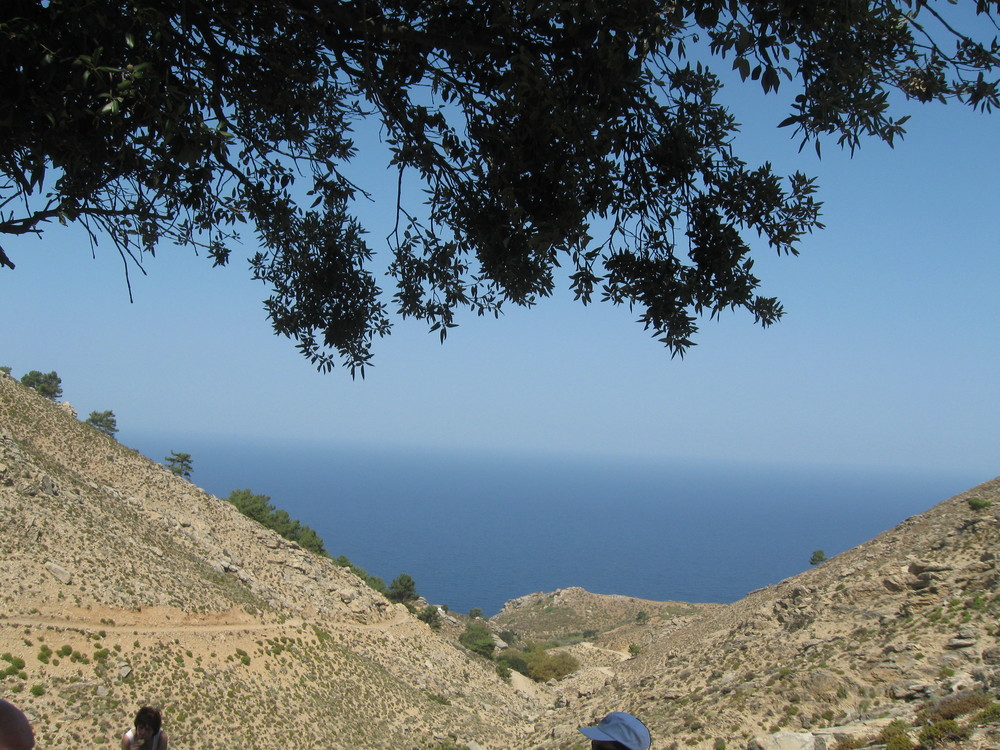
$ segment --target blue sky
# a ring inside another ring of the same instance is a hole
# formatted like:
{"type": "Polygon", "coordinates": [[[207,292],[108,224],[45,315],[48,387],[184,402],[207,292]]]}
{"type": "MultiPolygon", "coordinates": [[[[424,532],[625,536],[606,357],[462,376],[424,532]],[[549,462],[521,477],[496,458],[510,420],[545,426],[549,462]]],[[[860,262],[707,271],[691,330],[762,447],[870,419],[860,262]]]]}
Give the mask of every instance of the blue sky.
{"type": "MultiPolygon", "coordinates": [[[[66,399],[81,413],[112,408],[117,416],[121,442],[137,447],[151,435],[430,449],[625,457],[642,459],[946,471],[980,482],[1000,474],[998,389],[1000,242],[998,119],[955,107],[916,107],[906,138],[893,149],[871,140],[852,158],[828,144],[821,161],[773,126],[787,114],[772,101],[754,96],[736,113],[746,127],[736,146],[749,162],[769,159],[784,173],[798,168],[819,178],[826,230],[805,240],[800,258],[777,258],[762,247],[756,262],[766,292],[782,298],[788,314],[780,324],[763,331],[739,313],[708,322],[685,359],[674,358],[637,325],[628,309],[577,305],[565,291],[528,311],[511,309],[499,320],[471,318],[454,330],[443,346],[418,323],[399,322],[393,335],[377,343],[374,366],[361,381],[341,370],[319,375],[285,338],[273,336],[262,309],[265,288],[251,281],[238,255],[226,270],[171,245],[147,263],[148,277],[132,275],[135,303],[130,305],[119,258],[107,241],[94,256],[80,233],[55,227],[42,238],[4,242],[17,270],[0,269],[0,360],[18,376],[31,369],[59,371],[66,399]]],[[[389,230],[387,198],[371,210],[371,236],[376,244],[389,230]]]]}

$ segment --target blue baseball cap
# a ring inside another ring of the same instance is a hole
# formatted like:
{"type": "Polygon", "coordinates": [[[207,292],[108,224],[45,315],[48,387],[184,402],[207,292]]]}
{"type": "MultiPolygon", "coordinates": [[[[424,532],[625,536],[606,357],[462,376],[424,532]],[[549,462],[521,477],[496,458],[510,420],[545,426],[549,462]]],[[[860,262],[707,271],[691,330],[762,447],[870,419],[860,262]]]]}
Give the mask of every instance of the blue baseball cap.
{"type": "Polygon", "coordinates": [[[630,750],[649,750],[651,743],[650,734],[646,726],[638,719],[630,714],[621,712],[612,712],[602,719],[596,727],[582,727],[578,729],[583,735],[592,740],[608,742],[618,742],[630,750]]]}

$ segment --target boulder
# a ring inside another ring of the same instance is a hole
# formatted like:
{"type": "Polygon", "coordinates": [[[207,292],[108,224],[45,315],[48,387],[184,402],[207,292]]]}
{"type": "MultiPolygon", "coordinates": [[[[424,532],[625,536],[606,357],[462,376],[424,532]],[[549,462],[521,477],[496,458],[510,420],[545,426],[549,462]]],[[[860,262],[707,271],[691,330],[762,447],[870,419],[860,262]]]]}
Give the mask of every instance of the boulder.
{"type": "Polygon", "coordinates": [[[72,574],[66,569],[55,563],[49,562],[43,567],[57,580],[63,584],[68,585],[72,583],[72,574]]]}
{"type": "Polygon", "coordinates": [[[759,736],[751,739],[747,746],[747,750],[817,750],[815,736],[811,733],[780,732],[774,734],[759,736]]]}

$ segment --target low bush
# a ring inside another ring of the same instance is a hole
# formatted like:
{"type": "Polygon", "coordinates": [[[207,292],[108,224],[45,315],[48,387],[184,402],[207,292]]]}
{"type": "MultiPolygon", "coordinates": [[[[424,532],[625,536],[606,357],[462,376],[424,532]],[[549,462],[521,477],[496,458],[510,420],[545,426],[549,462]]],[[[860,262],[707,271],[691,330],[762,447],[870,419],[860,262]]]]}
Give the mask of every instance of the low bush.
{"type": "Polygon", "coordinates": [[[943,719],[934,722],[922,728],[918,735],[918,740],[922,747],[933,748],[944,742],[963,740],[969,736],[969,731],[960,726],[954,719],[943,719]]]}
{"type": "Polygon", "coordinates": [[[994,702],[980,711],[970,719],[970,723],[977,725],[1000,722],[1000,703],[994,702]]]}
{"type": "Polygon", "coordinates": [[[931,703],[917,714],[921,723],[931,724],[943,720],[952,719],[984,709],[993,703],[990,697],[981,691],[966,691],[947,696],[931,703]]]}
{"type": "Polygon", "coordinates": [[[417,615],[418,619],[428,624],[431,628],[436,630],[441,628],[442,624],[442,618],[439,610],[436,606],[428,605],[421,610],[417,615]]]}
{"type": "Polygon", "coordinates": [[[459,642],[468,649],[487,658],[492,658],[495,645],[491,631],[483,625],[476,623],[470,623],[459,638],[459,642]]]}
{"type": "Polygon", "coordinates": [[[886,750],[913,750],[914,745],[909,736],[910,725],[901,720],[894,720],[890,724],[883,728],[876,739],[877,743],[886,745],[886,750]]]}
{"type": "Polygon", "coordinates": [[[555,652],[547,651],[541,648],[535,648],[527,654],[528,676],[539,682],[545,682],[553,679],[558,680],[576,671],[579,667],[579,663],[573,656],[566,652],[555,652]]]}
{"type": "Polygon", "coordinates": [[[506,649],[498,655],[496,660],[499,665],[504,665],[508,670],[512,670],[528,675],[528,664],[524,653],[518,649],[506,649]]]}

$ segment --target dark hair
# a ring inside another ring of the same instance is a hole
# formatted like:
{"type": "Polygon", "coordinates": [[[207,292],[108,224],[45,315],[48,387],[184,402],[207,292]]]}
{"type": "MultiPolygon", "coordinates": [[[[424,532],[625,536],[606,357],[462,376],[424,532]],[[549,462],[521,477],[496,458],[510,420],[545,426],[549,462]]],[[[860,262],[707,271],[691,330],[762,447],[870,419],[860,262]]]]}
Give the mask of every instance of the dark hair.
{"type": "Polygon", "coordinates": [[[146,727],[152,730],[154,734],[160,731],[162,720],[160,710],[149,706],[145,706],[140,709],[136,715],[134,723],[136,727],[146,727]]]}

